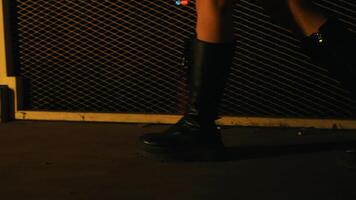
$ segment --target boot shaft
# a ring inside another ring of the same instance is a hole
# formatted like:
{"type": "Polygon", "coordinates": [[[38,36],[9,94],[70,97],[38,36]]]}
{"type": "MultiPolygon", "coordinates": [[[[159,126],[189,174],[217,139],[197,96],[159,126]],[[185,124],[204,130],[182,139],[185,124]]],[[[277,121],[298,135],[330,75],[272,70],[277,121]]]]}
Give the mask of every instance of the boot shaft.
{"type": "Polygon", "coordinates": [[[193,38],[191,38],[186,45],[187,50],[186,57],[187,63],[186,61],[188,80],[188,88],[189,96],[187,109],[186,113],[192,116],[197,116],[198,119],[202,121],[207,121],[216,120],[218,115],[219,106],[230,71],[234,55],[235,42],[227,43],[210,43],[193,38]]]}
{"type": "Polygon", "coordinates": [[[327,68],[331,75],[331,76],[340,81],[343,86],[350,91],[356,99],[356,60],[355,56],[356,50],[356,40],[355,35],[350,31],[338,19],[332,18],[320,27],[318,32],[302,40],[302,47],[312,59],[316,63],[327,68]]]}

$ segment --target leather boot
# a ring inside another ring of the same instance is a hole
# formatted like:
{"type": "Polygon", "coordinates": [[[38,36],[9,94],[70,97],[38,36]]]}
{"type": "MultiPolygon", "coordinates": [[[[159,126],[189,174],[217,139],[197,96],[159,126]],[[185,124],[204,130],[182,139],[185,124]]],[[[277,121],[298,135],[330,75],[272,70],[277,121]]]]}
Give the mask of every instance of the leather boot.
{"type": "Polygon", "coordinates": [[[151,157],[166,161],[173,160],[215,160],[222,159],[224,148],[220,133],[214,121],[218,118],[218,107],[223,94],[224,87],[231,68],[234,52],[235,43],[210,43],[198,40],[194,36],[186,41],[185,54],[185,65],[188,70],[188,104],[184,116],[174,125],[162,132],[145,134],[139,139],[140,153],[147,157],[151,157]]]}
{"type": "Polygon", "coordinates": [[[331,75],[333,77],[341,83],[344,87],[350,91],[354,98],[356,97],[356,59],[355,55],[356,49],[356,38],[354,34],[345,27],[337,18],[331,18],[320,27],[318,32],[311,35],[302,40],[302,46],[307,53],[312,59],[316,63],[327,68],[331,75]]]}
{"type": "MultiPolygon", "coordinates": [[[[327,22],[320,27],[318,32],[302,40],[302,47],[311,58],[316,63],[327,68],[330,73],[330,75],[340,82],[344,88],[349,90],[353,98],[356,99],[356,38],[355,34],[348,30],[342,22],[335,18],[330,18],[327,22]]],[[[356,144],[348,153],[351,158],[346,161],[348,166],[351,167],[356,168],[356,144]]]]}

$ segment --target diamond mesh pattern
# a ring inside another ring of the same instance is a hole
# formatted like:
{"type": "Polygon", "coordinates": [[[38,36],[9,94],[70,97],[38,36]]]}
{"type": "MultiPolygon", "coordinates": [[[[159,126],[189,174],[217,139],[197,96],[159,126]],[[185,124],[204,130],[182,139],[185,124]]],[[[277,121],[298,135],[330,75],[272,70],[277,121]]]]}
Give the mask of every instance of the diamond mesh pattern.
{"type": "Polygon", "coordinates": [[[179,91],[182,84],[180,80],[177,65],[180,61],[182,47],[176,47],[183,42],[184,34],[191,26],[180,19],[179,14],[182,14],[177,7],[166,2],[158,7],[155,2],[119,1],[108,0],[104,1],[49,1],[18,1],[18,11],[20,38],[21,67],[22,75],[30,81],[31,101],[27,104],[30,109],[82,111],[96,111],[173,113],[177,111],[177,102],[183,95],[179,91]],[[161,8],[166,8],[163,12],[161,8]]]}
{"type": "MultiPolygon", "coordinates": [[[[186,96],[184,90],[184,71],[180,64],[183,53],[183,44],[186,37],[194,33],[195,23],[195,6],[179,7],[175,6],[174,1],[160,0],[155,1],[93,0],[17,0],[17,11],[16,15],[18,19],[20,66],[21,75],[29,81],[26,91],[29,95],[26,101],[26,109],[35,110],[104,112],[155,113],[182,114],[186,96]]],[[[290,32],[272,23],[256,0],[241,0],[236,3],[234,15],[237,46],[233,67],[221,108],[221,114],[230,115],[281,117],[355,118],[356,104],[335,80],[331,79],[324,69],[310,63],[310,59],[300,50],[299,43],[290,32]]],[[[354,30],[356,30],[355,4],[353,0],[333,1],[322,0],[319,5],[336,14],[354,30]]]]}

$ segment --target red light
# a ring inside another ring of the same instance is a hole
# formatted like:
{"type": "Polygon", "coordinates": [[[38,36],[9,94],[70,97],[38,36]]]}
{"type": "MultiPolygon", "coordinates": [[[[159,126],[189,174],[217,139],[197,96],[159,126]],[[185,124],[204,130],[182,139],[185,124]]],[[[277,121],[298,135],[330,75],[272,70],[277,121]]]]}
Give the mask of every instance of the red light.
{"type": "Polygon", "coordinates": [[[190,0],[181,0],[181,3],[180,1],[181,5],[186,6],[188,5],[189,1],[190,0]]]}

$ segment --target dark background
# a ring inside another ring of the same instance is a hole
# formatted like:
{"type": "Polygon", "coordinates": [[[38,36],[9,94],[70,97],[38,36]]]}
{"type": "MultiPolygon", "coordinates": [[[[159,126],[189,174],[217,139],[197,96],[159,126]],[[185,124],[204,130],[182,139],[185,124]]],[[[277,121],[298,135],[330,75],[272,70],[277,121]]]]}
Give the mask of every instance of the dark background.
{"type": "MultiPolygon", "coordinates": [[[[12,61],[16,67],[18,75],[24,76],[26,97],[23,109],[31,110],[103,112],[143,113],[182,114],[185,96],[184,81],[185,73],[180,63],[183,55],[183,44],[185,39],[195,32],[195,9],[194,2],[188,7],[180,7],[175,5],[174,1],[161,0],[123,1],[119,0],[97,1],[69,1],[39,0],[35,1],[17,0],[12,3],[12,20],[16,20],[16,26],[11,26],[12,38],[12,45],[16,47],[12,61]]],[[[242,0],[235,4],[234,21],[237,45],[233,67],[221,108],[221,114],[238,116],[295,117],[320,118],[356,118],[356,103],[337,81],[332,79],[323,67],[312,64],[299,47],[299,41],[287,30],[274,24],[256,0],[242,0]]],[[[340,18],[352,31],[356,31],[356,3],[352,0],[337,1],[323,0],[317,4],[340,18]]]]}

